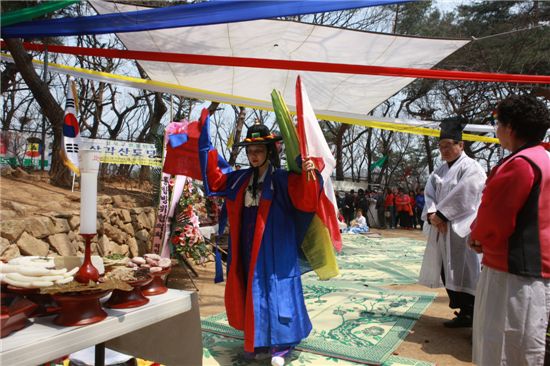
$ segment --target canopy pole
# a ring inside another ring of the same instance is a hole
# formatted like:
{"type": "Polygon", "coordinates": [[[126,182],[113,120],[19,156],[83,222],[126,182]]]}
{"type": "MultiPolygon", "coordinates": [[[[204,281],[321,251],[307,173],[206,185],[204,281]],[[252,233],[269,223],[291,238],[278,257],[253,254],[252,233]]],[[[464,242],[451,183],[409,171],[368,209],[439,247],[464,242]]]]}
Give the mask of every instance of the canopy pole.
{"type": "MultiPolygon", "coordinates": [[[[46,120],[45,113],[42,113],[42,126],[41,137],[42,141],[41,162],[41,171],[45,171],[45,161],[46,139],[46,120]]],[[[46,85],[47,81],[47,77],[48,55],[48,49],[46,44],[45,46],[44,66],[43,71],[43,81],[46,85]]]]}

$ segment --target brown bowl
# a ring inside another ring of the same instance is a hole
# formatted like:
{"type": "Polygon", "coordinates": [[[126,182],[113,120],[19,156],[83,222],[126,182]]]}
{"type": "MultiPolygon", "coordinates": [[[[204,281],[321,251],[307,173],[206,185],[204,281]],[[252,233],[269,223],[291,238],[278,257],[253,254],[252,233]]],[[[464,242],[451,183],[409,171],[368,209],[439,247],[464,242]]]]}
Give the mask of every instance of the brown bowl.
{"type": "Polygon", "coordinates": [[[130,291],[114,290],[109,300],[103,304],[109,308],[120,309],[133,308],[145,305],[149,302],[149,299],[143,295],[142,290],[142,286],[148,285],[153,279],[152,275],[147,275],[134,281],[128,281],[128,284],[134,288],[130,291]]]}
{"type": "Polygon", "coordinates": [[[108,314],[103,310],[99,300],[110,292],[110,290],[97,290],[95,291],[65,293],[60,293],[52,295],[53,299],[58,303],[61,309],[58,315],[54,320],[54,323],[63,326],[76,326],[87,325],[99,322],[106,318],[108,314]]]}
{"type": "Polygon", "coordinates": [[[41,294],[39,288],[21,288],[9,285],[5,288],[7,293],[16,294],[24,297],[37,304],[38,306],[30,316],[35,317],[47,316],[55,314],[59,312],[60,308],[56,302],[55,302],[50,294],[41,294]]]}
{"type": "Polygon", "coordinates": [[[38,305],[27,299],[19,297],[15,297],[9,306],[3,305],[1,307],[0,322],[0,338],[3,338],[25,327],[30,324],[28,318],[32,312],[36,309],[38,305]]]}
{"type": "Polygon", "coordinates": [[[147,285],[143,286],[141,290],[144,296],[149,296],[159,295],[165,293],[169,290],[165,285],[163,276],[168,274],[171,270],[171,268],[167,268],[159,272],[151,273],[150,274],[153,278],[151,282],[147,285]]]}

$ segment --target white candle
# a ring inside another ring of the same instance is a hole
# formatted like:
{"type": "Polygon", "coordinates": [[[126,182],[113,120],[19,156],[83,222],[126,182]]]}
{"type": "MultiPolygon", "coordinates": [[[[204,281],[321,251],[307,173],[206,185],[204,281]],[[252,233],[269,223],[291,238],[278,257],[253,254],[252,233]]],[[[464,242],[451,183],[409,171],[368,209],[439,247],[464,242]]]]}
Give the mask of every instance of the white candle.
{"type": "Polygon", "coordinates": [[[99,151],[91,150],[82,150],[79,152],[81,195],[80,224],[80,234],[96,234],[97,232],[96,220],[97,216],[97,180],[100,162],[100,156],[99,151]]]}

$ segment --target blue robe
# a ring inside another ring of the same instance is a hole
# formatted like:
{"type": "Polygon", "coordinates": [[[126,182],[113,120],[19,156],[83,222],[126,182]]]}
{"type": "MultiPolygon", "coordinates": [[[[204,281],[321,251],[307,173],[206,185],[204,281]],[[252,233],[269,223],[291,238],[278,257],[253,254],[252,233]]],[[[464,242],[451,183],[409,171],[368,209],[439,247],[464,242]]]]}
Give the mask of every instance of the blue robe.
{"type": "Polygon", "coordinates": [[[312,328],[303,297],[300,266],[301,250],[300,246],[316,209],[321,189],[322,181],[319,174],[317,181],[307,181],[305,174],[299,175],[282,170],[269,168],[263,183],[250,253],[247,282],[243,279],[245,262],[241,249],[241,229],[243,212],[244,194],[252,175],[252,169],[242,170],[224,174],[217,166],[217,150],[211,150],[208,154],[208,160],[206,174],[210,191],[225,197],[230,228],[230,259],[225,296],[225,303],[229,324],[235,328],[244,331],[246,351],[253,352],[254,348],[297,344],[309,335],[312,328]]]}

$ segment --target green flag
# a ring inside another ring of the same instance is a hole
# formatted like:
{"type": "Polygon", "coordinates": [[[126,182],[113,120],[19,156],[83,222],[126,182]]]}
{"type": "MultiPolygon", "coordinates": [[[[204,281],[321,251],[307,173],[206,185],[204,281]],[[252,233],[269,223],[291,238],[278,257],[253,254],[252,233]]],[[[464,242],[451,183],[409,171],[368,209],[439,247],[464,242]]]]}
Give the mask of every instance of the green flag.
{"type": "Polygon", "coordinates": [[[3,27],[34,19],[41,16],[54,11],[61,9],[70,5],[78,2],[78,0],[64,0],[60,1],[47,1],[39,5],[9,12],[1,14],[1,23],[2,27],[3,27]]]}
{"type": "Polygon", "coordinates": [[[288,170],[298,173],[302,172],[300,167],[296,164],[296,158],[299,154],[299,145],[296,128],[293,123],[289,110],[280,92],[274,89],[271,94],[272,100],[277,122],[284,142],[287,160],[288,170]]]}
{"type": "Polygon", "coordinates": [[[387,156],[384,156],[378,160],[370,165],[369,170],[369,171],[373,171],[376,168],[381,168],[387,159],[387,156]]]}

